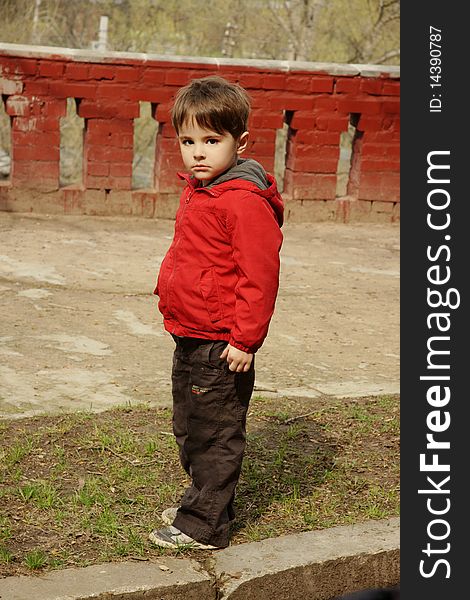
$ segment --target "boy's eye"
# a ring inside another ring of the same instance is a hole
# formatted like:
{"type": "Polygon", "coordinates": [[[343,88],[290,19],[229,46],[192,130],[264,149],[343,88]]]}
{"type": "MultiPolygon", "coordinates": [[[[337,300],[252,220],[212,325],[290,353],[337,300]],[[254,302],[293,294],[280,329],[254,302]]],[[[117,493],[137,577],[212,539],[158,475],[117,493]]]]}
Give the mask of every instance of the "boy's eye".
{"type": "Polygon", "coordinates": [[[207,141],[208,144],[213,145],[218,143],[218,140],[213,138],[209,139],[207,141]]]}
{"type": "Polygon", "coordinates": [[[182,140],[181,143],[183,146],[187,146],[192,144],[193,143],[192,140],[186,139],[184,140],[182,140]]]}

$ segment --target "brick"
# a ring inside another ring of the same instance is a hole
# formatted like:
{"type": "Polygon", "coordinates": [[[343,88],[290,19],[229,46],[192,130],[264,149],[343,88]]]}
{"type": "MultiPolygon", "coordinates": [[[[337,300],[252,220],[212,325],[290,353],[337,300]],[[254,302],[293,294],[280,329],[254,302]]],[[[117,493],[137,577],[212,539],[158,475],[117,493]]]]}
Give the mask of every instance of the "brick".
{"type": "Polygon", "coordinates": [[[109,180],[109,177],[88,175],[88,173],[85,177],[85,184],[86,188],[97,189],[109,189],[112,187],[109,180]]]}
{"type": "Polygon", "coordinates": [[[383,92],[383,80],[374,78],[365,78],[361,80],[360,91],[372,95],[381,95],[383,92]]]}
{"type": "MultiPolygon", "coordinates": [[[[170,109],[171,111],[171,105],[169,104],[159,104],[155,113],[156,119],[159,123],[162,122],[166,124],[167,123],[169,124],[171,120],[170,109]]],[[[173,134],[176,135],[176,133],[173,134]]]]}
{"type": "Polygon", "coordinates": [[[362,146],[362,157],[380,157],[385,156],[388,145],[369,141],[364,138],[362,146]]]}
{"type": "Polygon", "coordinates": [[[273,156],[254,155],[250,157],[247,153],[246,157],[254,158],[256,160],[264,167],[267,172],[272,174],[274,171],[274,156],[273,156]]]}
{"type": "Polygon", "coordinates": [[[290,147],[289,152],[290,155],[300,158],[310,157],[313,159],[318,159],[325,158],[338,160],[340,151],[339,146],[335,145],[327,146],[329,145],[318,146],[299,144],[294,145],[296,146],[290,147]]]}
{"type": "Polygon", "coordinates": [[[281,90],[286,88],[286,74],[264,74],[262,81],[262,85],[263,89],[274,89],[281,90]]]}
{"type": "Polygon", "coordinates": [[[114,102],[110,99],[105,103],[104,99],[94,102],[85,98],[80,104],[78,110],[79,116],[85,118],[99,118],[103,119],[110,118],[130,119],[138,117],[140,113],[140,108],[138,103],[134,102],[114,102]]]}
{"type": "Polygon", "coordinates": [[[155,214],[155,206],[157,201],[158,195],[154,190],[134,190],[131,192],[132,214],[145,218],[153,218],[155,214]]]}
{"type": "Polygon", "coordinates": [[[92,176],[108,176],[110,171],[110,164],[106,162],[88,162],[87,167],[87,173],[92,176]]]}
{"type": "Polygon", "coordinates": [[[87,132],[93,132],[107,134],[112,133],[133,134],[134,129],[132,120],[128,119],[101,119],[98,118],[94,119],[89,119],[87,125],[87,132]]]}
{"type": "Polygon", "coordinates": [[[99,83],[97,87],[97,95],[96,93],[98,99],[114,99],[118,100],[121,99],[126,100],[128,99],[129,85],[125,84],[119,84],[112,82],[107,82],[105,83],[99,83]]]}
{"type": "Polygon", "coordinates": [[[336,173],[338,164],[338,160],[334,158],[312,157],[297,157],[292,155],[287,157],[286,163],[286,167],[294,171],[299,171],[307,173],[336,173]]]}
{"type": "Polygon", "coordinates": [[[116,67],[114,66],[102,65],[96,64],[94,65],[90,65],[89,77],[92,79],[99,79],[97,80],[107,79],[111,80],[115,78],[114,77],[116,72],[116,67]]]}
{"type": "Polygon", "coordinates": [[[37,160],[25,160],[15,159],[12,164],[12,181],[16,183],[20,181],[31,185],[31,187],[36,187],[38,181],[42,181],[47,180],[58,185],[59,173],[59,161],[41,161],[40,169],[38,167],[37,160]]]}
{"type": "Polygon", "coordinates": [[[113,163],[118,161],[124,163],[128,162],[132,163],[133,157],[132,149],[123,149],[107,146],[90,146],[87,141],[86,148],[87,161],[108,162],[113,163]]]}
{"type": "Polygon", "coordinates": [[[171,123],[172,122],[161,122],[161,120],[159,116],[158,121],[160,125],[159,134],[163,139],[163,137],[172,138],[176,138],[176,132],[171,123]]]}
{"type": "Polygon", "coordinates": [[[274,155],[275,151],[275,144],[271,143],[267,143],[250,141],[247,148],[246,152],[254,153],[255,154],[267,156],[274,155]]]}
{"type": "Polygon", "coordinates": [[[111,189],[122,190],[130,190],[132,186],[131,177],[126,177],[110,176],[109,179],[111,189]]]}
{"type": "MultiPolygon", "coordinates": [[[[274,96],[269,97],[268,104],[269,108],[273,109],[292,110],[313,110],[314,104],[314,98],[310,96],[293,95],[285,93],[278,93],[274,96]]],[[[263,102],[264,106],[266,106],[266,100],[264,97],[263,102]]]]}
{"type": "Polygon", "coordinates": [[[330,114],[326,114],[317,116],[315,120],[315,125],[318,129],[322,130],[333,131],[347,131],[349,123],[349,116],[339,116],[334,113],[330,114]]]}
{"type": "Polygon", "coordinates": [[[320,222],[335,221],[337,212],[337,202],[333,200],[324,200],[319,197],[314,199],[288,199],[285,204],[285,216],[286,222],[293,223],[320,222]]]}
{"type": "Polygon", "coordinates": [[[177,154],[179,151],[179,145],[176,138],[170,137],[172,138],[160,138],[157,144],[160,152],[167,152],[171,154],[177,154]]]}
{"type": "Polygon", "coordinates": [[[399,173],[388,173],[376,174],[368,173],[368,174],[361,176],[360,184],[364,186],[374,186],[378,187],[382,185],[389,187],[395,187],[399,182],[399,173]]]}
{"type": "Polygon", "coordinates": [[[50,82],[47,80],[43,80],[40,79],[32,81],[28,80],[24,82],[24,96],[32,96],[36,95],[41,96],[45,96],[49,95],[49,88],[50,82]]]}
{"type": "Polygon", "coordinates": [[[107,193],[105,203],[107,215],[127,215],[129,216],[133,214],[132,210],[133,210],[132,194],[131,190],[125,190],[117,188],[113,188],[107,193]]]}
{"type": "Polygon", "coordinates": [[[175,85],[182,86],[188,83],[191,78],[191,72],[188,70],[180,70],[172,68],[169,68],[165,74],[165,83],[169,85],[175,85]]]}
{"type": "Polygon", "coordinates": [[[383,129],[385,130],[389,130],[394,132],[396,131],[400,132],[400,118],[399,114],[390,114],[388,115],[384,115],[383,120],[383,129]]]}
{"type": "Polygon", "coordinates": [[[359,199],[362,200],[380,201],[399,202],[400,200],[400,194],[399,187],[391,187],[387,188],[381,187],[373,187],[363,186],[361,183],[359,190],[359,199]]]}
{"type": "Polygon", "coordinates": [[[336,110],[338,102],[336,98],[330,95],[325,95],[323,96],[318,96],[314,97],[314,105],[315,111],[326,111],[331,112],[336,110]]]}
{"type": "Polygon", "coordinates": [[[50,95],[60,98],[66,98],[70,97],[75,98],[83,98],[92,99],[96,97],[96,86],[93,84],[62,81],[52,81],[49,85],[49,91],[50,95]]]}
{"type": "MultiPolygon", "coordinates": [[[[36,117],[45,116],[46,105],[50,102],[48,101],[55,102],[47,98],[42,98],[35,96],[29,99],[29,114],[36,117]]],[[[53,114],[48,116],[54,116],[53,114]]]]}
{"type": "Polygon", "coordinates": [[[389,171],[398,171],[400,168],[400,160],[382,159],[378,159],[380,160],[370,158],[365,160],[364,157],[361,161],[361,172],[374,171],[384,172],[389,171]]]}
{"type": "Polygon", "coordinates": [[[364,97],[347,97],[338,100],[338,110],[345,113],[378,114],[382,112],[382,101],[376,98],[364,97]]]}
{"type": "Polygon", "coordinates": [[[85,80],[89,78],[90,65],[88,64],[72,63],[68,63],[65,68],[65,78],[75,80],[85,80]]]}
{"type": "Polygon", "coordinates": [[[239,78],[239,82],[242,87],[249,89],[261,89],[263,86],[263,72],[257,72],[255,73],[242,73],[239,78]]]}
{"type": "Polygon", "coordinates": [[[257,142],[274,142],[276,139],[276,130],[272,129],[250,129],[250,139],[257,142]]]}
{"type": "Polygon", "coordinates": [[[282,128],[284,122],[284,118],[282,113],[277,114],[269,113],[261,113],[255,114],[255,111],[251,116],[250,123],[250,127],[263,129],[268,128],[277,129],[282,128]]]}
{"type": "Polygon", "coordinates": [[[26,132],[31,131],[58,131],[60,126],[58,119],[53,117],[24,117],[18,116],[13,118],[13,123],[12,127],[13,131],[14,136],[16,131],[26,132]]]}
{"type": "Polygon", "coordinates": [[[301,130],[298,130],[292,139],[292,143],[297,144],[322,145],[336,145],[340,143],[340,132],[338,131],[301,130]]]}
{"type": "Polygon", "coordinates": [[[334,199],[336,196],[336,191],[337,181],[336,174],[298,173],[292,171],[288,169],[285,174],[284,183],[284,192],[295,199],[311,198],[334,199]]]}
{"type": "Polygon", "coordinates": [[[59,147],[55,146],[45,146],[41,144],[36,146],[17,146],[13,145],[12,154],[13,161],[59,161],[60,156],[59,147]]]}
{"type": "Polygon", "coordinates": [[[386,95],[400,95],[400,82],[391,82],[385,81],[383,85],[383,94],[386,95]]]}
{"type": "Polygon", "coordinates": [[[383,125],[383,116],[375,116],[361,115],[358,122],[357,129],[361,131],[373,132],[381,130],[383,125]]]}
{"type": "Polygon", "coordinates": [[[23,96],[14,95],[8,97],[5,104],[5,109],[7,114],[11,116],[19,116],[26,117],[30,116],[31,112],[30,107],[30,103],[29,99],[23,96]]]}
{"type": "Polygon", "coordinates": [[[65,100],[52,100],[48,99],[47,101],[42,104],[42,114],[47,117],[65,117],[67,112],[67,105],[65,100]]]}
{"type": "Polygon", "coordinates": [[[51,146],[60,147],[60,134],[59,130],[52,132],[45,132],[33,130],[33,131],[26,132],[16,131],[14,137],[13,142],[15,146],[51,146]]]}
{"type": "Polygon", "coordinates": [[[156,69],[148,68],[143,71],[141,78],[142,83],[146,85],[149,84],[162,84],[165,79],[165,71],[162,69],[156,69]]]}
{"type": "Polygon", "coordinates": [[[0,62],[4,67],[4,71],[12,74],[19,75],[36,75],[38,70],[38,62],[36,58],[14,58],[8,59],[5,57],[1,57],[0,62]]]}
{"type": "Polygon", "coordinates": [[[115,80],[119,82],[134,82],[138,81],[141,77],[143,72],[143,68],[138,66],[126,67],[122,66],[116,68],[115,76],[115,80]]]}
{"type": "Polygon", "coordinates": [[[132,163],[128,162],[124,163],[115,162],[110,164],[110,175],[116,177],[132,177],[132,163]]]}
{"type": "Polygon", "coordinates": [[[160,87],[152,88],[147,85],[133,87],[128,90],[127,95],[130,100],[143,101],[155,103],[168,103],[173,100],[177,91],[175,88],[167,87],[168,88],[160,87]]]}
{"type": "Polygon", "coordinates": [[[155,217],[161,219],[174,219],[177,210],[179,205],[179,196],[181,192],[181,185],[175,191],[168,193],[164,192],[158,194],[158,198],[155,207],[155,217]]]}
{"type": "Polygon", "coordinates": [[[61,62],[53,61],[48,61],[40,60],[39,65],[39,74],[42,76],[47,76],[51,77],[58,78],[63,76],[65,64],[61,62]]]}
{"type": "Polygon", "coordinates": [[[290,124],[290,128],[298,130],[305,129],[309,130],[314,128],[316,122],[316,118],[314,114],[309,112],[296,111],[293,116],[290,124]]]}
{"type": "Polygon", "coordinates": [[[400,100],[398,99],[384,99],[383,102],[383,112],[386,113],[392,113],[396,114],[400,113],[400,100]]]}
{"type": "Polygon", "coordinates": [[[134,136],[131,134],[115,133],[111,133],[108,139],[109,146],[110,145],[122,148],[133,148],[133,140],[134,136]]]}
{"type": "Polygon", "coordinates": [[[307,93],[311,91],[311,77],[300,76],[292,75],[288,75],[286,81],[286,89],[292,91],[304,92],[307,93]]]}
{"type": "Polygon", "coordinates": [[[325,92],[330,93],[333,91],[334,81],[333,77],[324,76],[326,77],[313,77],[311,80],[310,91],[314,93],[325,92]]]}
{"type": "Polygon", "coordinates": [[[350,93],[355,94],[359,92],[361,80],[360,78],[338,78],[335,83],[335,93],[350,93]]]}
{"type": "Polygon", "coordinates": [[[88,131],[86,134],[86,143],[92,146],[111,146],[111,133],[103,133],[95,131],[88,131]]]}
{"type": "Polygon", "coordinates": [[[83,189],[69,186],[61,189],[65,214],[94,215],[100,214],[103,209],[106,195],[104,190],[96,191],[98,190],[83,189]]]}

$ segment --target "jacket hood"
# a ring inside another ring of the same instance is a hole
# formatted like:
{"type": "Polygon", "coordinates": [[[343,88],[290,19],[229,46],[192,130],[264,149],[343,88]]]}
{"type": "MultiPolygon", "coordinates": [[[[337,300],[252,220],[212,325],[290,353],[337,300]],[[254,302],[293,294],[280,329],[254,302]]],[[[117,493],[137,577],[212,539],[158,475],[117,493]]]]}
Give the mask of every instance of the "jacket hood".
{"type": "Polygon", "coordinates": [[[243,159],[239,158],[233,167],[220,175],[208,185],[204,187],[193,177],[185,173],[178,173],[179,177],[186,180],[191,186],[205,190],[213,196],[217,196],[225,191],[232,190],[246,190],[256,193],[265,199],[270,205],[274,212],[280,228],[283,223],[284,204],[277,187],[275,179],[272,175],[268,174],[260,163],[253,159],[243,159]]]}
{"type": "Polygon", "coordinates": [[[253,159],[243,159],[239,158],[235,166],[220,175],[207,186],[208,189],[218,184],[237,179],[241,179],[252,182],[261,190],[268,189],[270,185],[265,171],[260,163],[253,159]]]}

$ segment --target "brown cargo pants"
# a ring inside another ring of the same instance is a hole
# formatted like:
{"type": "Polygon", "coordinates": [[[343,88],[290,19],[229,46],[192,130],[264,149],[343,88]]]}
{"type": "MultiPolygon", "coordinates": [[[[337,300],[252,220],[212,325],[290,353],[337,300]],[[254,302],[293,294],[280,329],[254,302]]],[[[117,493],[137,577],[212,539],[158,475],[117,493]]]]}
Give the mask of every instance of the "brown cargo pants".
{"type": "Polygon", "coordinates": [[[191,338],[179,338],[175,336],[176,346],[173,359],[172,379],[173,397],[173,429],[179,449],[181,464],[192,480],[191,486],[185,491],[173,525],[197,541],[223,548],[229,544],[229,527],[235,516],[233,505],[235,490],[240,474],[246,441],[246,415],[254,384],[254,359],[248,373],[231,373],[225,359],[220,359],[220,355],[227,345],[226,341],[214,341],[191,338]]]}

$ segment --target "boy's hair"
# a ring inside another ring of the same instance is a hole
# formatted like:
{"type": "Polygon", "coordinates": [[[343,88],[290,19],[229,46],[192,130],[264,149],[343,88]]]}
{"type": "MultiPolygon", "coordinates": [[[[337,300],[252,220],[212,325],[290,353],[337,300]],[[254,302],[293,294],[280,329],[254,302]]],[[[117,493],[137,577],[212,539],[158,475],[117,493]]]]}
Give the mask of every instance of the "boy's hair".
{"type": "Polygon", "coordinates": [[[250,111],[250,99],[247,92],[239,85],[228,81],[218,76],[210,76],[199,79],[194,79],[178,91],[171,112],[172,123],[177,134],[186,121],[193,119],[201,127],[212,130],[220,134],[228,132],[237,140],[247,129],[248,119],[250,111]]]}

